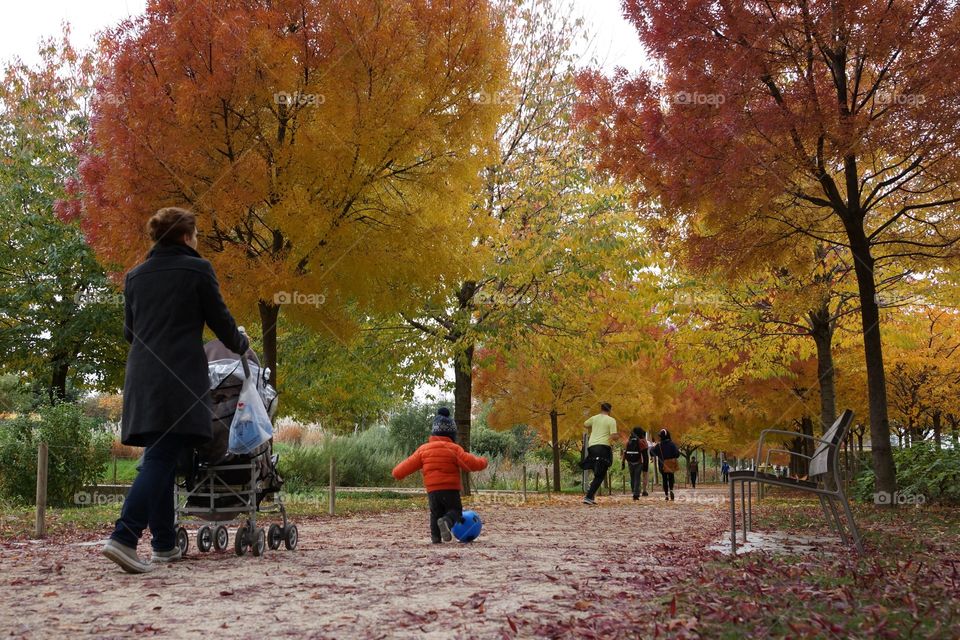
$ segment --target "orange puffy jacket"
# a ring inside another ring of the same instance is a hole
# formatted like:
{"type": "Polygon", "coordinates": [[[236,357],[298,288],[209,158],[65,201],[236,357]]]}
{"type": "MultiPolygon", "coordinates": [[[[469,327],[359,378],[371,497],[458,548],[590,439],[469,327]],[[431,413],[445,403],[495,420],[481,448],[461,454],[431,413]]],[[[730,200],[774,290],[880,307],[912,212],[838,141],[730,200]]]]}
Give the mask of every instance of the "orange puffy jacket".
{"type": "Polygon", "coordinates": [[[487,459],[474,456],[445,436],[430,436],[428,442],[422,445],[409,457],[394,468],[392,474],[396,480],[400,480],[418,470],[422,469],[424,484],[428,492],[443,490],[462,490],[460,469],[471,471],[479,471],[487,468],[487,459]]]}

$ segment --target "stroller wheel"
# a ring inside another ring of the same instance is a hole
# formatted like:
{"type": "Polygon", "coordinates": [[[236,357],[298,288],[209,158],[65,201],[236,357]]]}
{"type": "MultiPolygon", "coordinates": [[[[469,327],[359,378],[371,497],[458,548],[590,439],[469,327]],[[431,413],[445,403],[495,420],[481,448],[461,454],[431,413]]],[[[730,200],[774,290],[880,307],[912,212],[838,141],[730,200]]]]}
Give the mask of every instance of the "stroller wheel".
{"type": "Polygon", "coordinates": [[[213,548],[217,551],[225,551],[229,545],[229,532],[226,526],[222,525],[218,525],[214,531],[213,542],[213,548]]]}
{"type": "Polygon", "coordinates": [[[263,528],[257,528],[252,541],[252,549],[253,555],[258,557],[263,555],[266,545],[266,535],[263,528]]]}
{"type": "Polygon", "coordinates": [[[249,546],[249,542],[247,534],[247,526],[243,525],[237,529],[235,536],[235,540],[234,549],[237,556],[244,556],[249,546]]]}
{"type": "Polygon", "coordinates": [[[213,533],[211,529],[208,525],[203,525],[198,531],[196,537],[197,546],[198,550],[205,553],[210,551],[213,541],[213,533]]]}
{"type": "Polygon", "coordinates": [[[284,535],[282,527],[274,523],[269,526],[267,537],[267,545],[270,550],[278,550],[283,541],[284,535]]]}
{"type": "Polygon", "coordinates": [[[189,537],[185,528],[184,527],[180,527],[177,532],[176,537],[176,541],[177,545],[180,549],[181,555],[186,555],[187,551],[189,547],[189,537]]]}
{"type": "Polygon", "coordinates": [[[298,543],[298,531],[296,525],[290,524],[285,528],[284,535],[284,543],[287,550],[295,550],[298,543]]]}

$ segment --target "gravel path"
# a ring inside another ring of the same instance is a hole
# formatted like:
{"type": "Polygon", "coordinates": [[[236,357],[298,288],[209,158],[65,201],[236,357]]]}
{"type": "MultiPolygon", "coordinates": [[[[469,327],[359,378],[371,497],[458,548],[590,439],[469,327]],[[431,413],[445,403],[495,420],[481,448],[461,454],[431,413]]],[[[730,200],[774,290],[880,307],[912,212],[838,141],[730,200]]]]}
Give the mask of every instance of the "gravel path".
{"type": "Polygon", "coordinates": [[[701,489],[698,495],[679,490],[677,503],[666,503],[652,496],[635,503],[627,497],[602,498],[600,506],[588,507],[569,495],[530,505],[484,505],[477,508],[485,522],[481,539],[471,544],[430,545],[425,511],[299,521],[300,545],[296,551],[269,551],[261,558],[223,553],[198,554],[193,537],[187,559],[143,576],[127,576],[101,556],[95,538],[43,543],[4,543],[0,549],[0,579],[5,601],[0,613],[3,633],[26,638],[144,635],[174,637],[254,638],[266,636],[330,638],[414,637],[418,638],[647,637],[660,632],[682,636],[687,621],[672,618],[671,590],[698,563],[715,554],[704,549],[720,538],[726,520],[721,492],[701,489]]]}

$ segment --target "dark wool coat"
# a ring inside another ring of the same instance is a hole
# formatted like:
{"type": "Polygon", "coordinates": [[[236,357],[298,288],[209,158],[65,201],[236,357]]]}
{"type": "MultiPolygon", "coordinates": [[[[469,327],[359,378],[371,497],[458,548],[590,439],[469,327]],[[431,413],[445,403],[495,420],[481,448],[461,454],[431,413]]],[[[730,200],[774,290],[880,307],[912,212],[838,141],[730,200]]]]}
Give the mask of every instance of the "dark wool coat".
{"type": "Polygon", "coordinates": [[[146,260],[128,273],[125,283],[125,313],[124,336],[130,344],[124,385],[121,440],[125,445],[148,446],[163,434],[176,434],[189,443],[198,444],[210,440],[212,436],[208,374],[203,342],[204,324],[208,325],[226,346],[236,352],[243,353],[249,348],[248,339],[240,333],[222,298],[212,266],[190,247],[179,245],[156,245],[149,253],[146,260]]]}

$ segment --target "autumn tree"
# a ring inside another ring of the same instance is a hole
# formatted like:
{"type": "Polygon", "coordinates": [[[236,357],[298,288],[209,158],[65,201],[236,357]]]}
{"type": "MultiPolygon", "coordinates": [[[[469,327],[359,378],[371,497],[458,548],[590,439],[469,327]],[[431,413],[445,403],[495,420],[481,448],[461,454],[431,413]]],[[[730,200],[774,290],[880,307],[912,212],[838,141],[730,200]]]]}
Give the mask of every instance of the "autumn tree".
{"type": "MultiPolygon", "coordinates": [[[[648,429],[661,422],[662,415],[670,404],[675,382],[667,354],[662,348],[662,331],[651,322],[645,326],[616,319],[616,312],[623,306],[605,303],[603,296],[597,291],[591,297],[600,313],[585,317],[574,332],[556,333],[529,331],[507,351],[483,351],[477,361],[477,398],[493,403],[488,420],[497,430],[524,424],[533,427],[551,444],[553,456],[553,485],[560,488],[560,457],[562,442],[579,441],[584,420],[597,412],[601,402],[610,402],[620,430],[624,432],[641,425],[648,429]]],[[[615,300],[623,291],[610,291],[615,300]]]]}
{"type": "MultiPolygon", "coordinates": [[[[617,187],[593,171],[593,160],[583,152],[583,143],[570,121],[575,93],[573,44],[582,34],[582,26],[558,6],[546,0],[502,1],[510,49],[510,79],[502,91],[485,96],[488,101],[505,109],[495,132],[500,158],[486,167],[470,208],[473,248],[463,254],[464,276],[434,281],[434,286],[420,286],[421,296],[427,302],[418,313],[403,313],[404,322],[422,335],[424,349],[451,363],[454,375],[455,418],[463,446],[470,447],[474,360],[477,348],[506,345],[517,333],[536,328],[565,330],[552,310],[562,288],[584,291],[583,284],[594,278],[607,244],[617,241],[604,218],[622,212],[624,204],[617,187]]],[[[465,492],[469,492],[469,476],[464,476],[465,492]]]]}
{"type": "Polygon", "coordinates": [[[681,226],[689,235],[710,235],[741,243],[743,255],[763,249],[751,241],[757,229],[776,223],[785,235],[809,237],[848,248],[856,277],[869,393],[869,418],[877,491],[894,492],[897,483],[890,444],[880,319],[876,296],[876,270],[885,263],[924,264],[931,270],[955,255],[960,226],[953,210],[960,199],[956,148],[960,134],[960,104],[956,101],[960,52],[956,45],[958,6],[945,0],[916,0],[897,2],[791,0],[783,3],[720,3],[704,0],[667,4],[652,0],[625,0],[624,9],[658,68],[633,78],[623,71],[608,79],[592,71],[581,78],[586,97],[582,115],[607,153],[607,167],[641,186],[641,195],[657,202],[649,209],[652,219],[681,226]]]}
{"type": "Polygon", "coordinates": [[[942,436],[947,415],[956,414],[958,407],[957,392],[960,387],[960,362],[957,357],[960,346],[960,320],[955,310],[936,306],[915,306],[903,308],[891,319],[889,341],[890,389],[891,405],[896,421],[903,430],[901,439],[913,443],[932,436],[938,448],[942,446],[942,436]]]}
{"type": "Polygon", "coordinates": [[[469,202],[478,173],[490,161],[491,136],[501,108],[482,97],[499,93],[504,75],[505,46],[500,21],[485,0],[453,0],[441,4],[399,0],[344,2],[329,0],[217,0],[210,2],[150,1],[144,15],[125,21],[101,37],[91,145],[83,160],[82,217],[85,233],[104,263],[123,271],[142,259],[148,247],[143,231],[147,218],[160,206],[181,205],[197,211],[201,252],[213,261],[226,297],[242,317],[259,313],[266,364],[277,374],[276,325],[281,304],[293,319],[318,328],[352,322],[351,304],[372,312],[393,312],[413,303],[415,284],[455,277],[470,240],[469,202]]]}
{"type": "Polygon", "coordinates": [[[121,372],[125,348],[122,338],[122,300],[87,245],[77,224],[59,219],[59,204],[77,178],[78,163],[73,143],[85,137],[89,126],[88,100],[91,89],[91,60],[70,46],[68,30],[60,38],[45,39],[40,48],[40,63],[32,67],[17,59],[6,65],[0,87],[0,309],[0,351],[4,354],[0,372],[15,373],[53,402],[66,398],[70,389],[116,387],[121,372]]]}

